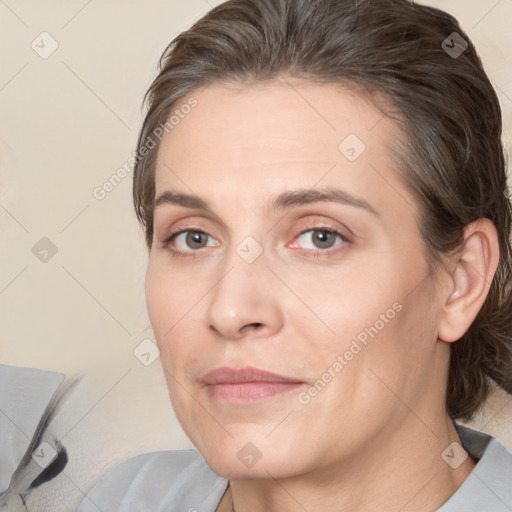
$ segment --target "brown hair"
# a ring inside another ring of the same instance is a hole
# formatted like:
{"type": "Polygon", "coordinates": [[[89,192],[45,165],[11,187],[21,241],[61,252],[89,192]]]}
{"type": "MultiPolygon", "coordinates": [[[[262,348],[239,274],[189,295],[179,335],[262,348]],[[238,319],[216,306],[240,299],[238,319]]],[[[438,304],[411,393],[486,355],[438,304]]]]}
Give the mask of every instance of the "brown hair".
{"type": "Polygon", "coordinates": [[[502,121],[499,102],[473,45],[454,17],[440,10],[399,0],[230,0],[215,8],[170,43],[160,59],[160,71],[144,97],[148,108],[139,136],[134,174],[133,195],[136,214],[144,229],[148,248],[152,246],[156,157],[162,130],[177,102],[196,89],[216,82],[246,84],[287,76],[348,85],[375,101],[380,95],[396,112],[396,120],[405,135],[394,149],[406,184],[415,194],[421,209],[420,226],[430,261],[439,262],[442,256],[459,248],[463,240],[463,227],[478,218],[490,218],[497,228],[500,248],[500,263],[483,306],[473,324],[461,339],[452,344],[446,400],[447,411],[453,419],[471,420],[496,384],[512,394],[512,252],[510,239],[512,211],[507,192],[505,161],[501,138],[502,121]]]}

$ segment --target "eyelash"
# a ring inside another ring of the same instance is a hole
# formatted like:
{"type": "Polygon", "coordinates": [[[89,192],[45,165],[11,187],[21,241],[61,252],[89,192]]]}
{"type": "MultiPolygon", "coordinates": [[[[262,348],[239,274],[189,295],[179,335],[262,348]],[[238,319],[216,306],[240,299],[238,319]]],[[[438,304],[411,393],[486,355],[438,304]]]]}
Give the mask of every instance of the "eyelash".
{"type": "MultiPolygon", "coordinates": [[[[323,225],[321,226],[315,225],[305,226],[305,228],[294,237],[297,238],[310,231],[315,231],[332,234],[340,238],[344,242],[342,246],[334,249],[322,249],[312,250],[306,249],[310,256],[314,258],[319,258],[328,257],[333,255],[344,249],[346,245],[350,245],[351,241],[337,229],[335,227],[323,225]]],[[[189,227],[191,228],[178,230],[170,233],[168,235],[161,243],[161,247],[167,250],[177,257],[192,257],[190,258],[200,257],[201,255],[199,250],[193,250],[185,252],[177,251],[171,248],[170,245],[173,239],[182,233],[193,232],[198,232],[207,236],[211,236],[205,232],[198,228],[189,227]]]]}

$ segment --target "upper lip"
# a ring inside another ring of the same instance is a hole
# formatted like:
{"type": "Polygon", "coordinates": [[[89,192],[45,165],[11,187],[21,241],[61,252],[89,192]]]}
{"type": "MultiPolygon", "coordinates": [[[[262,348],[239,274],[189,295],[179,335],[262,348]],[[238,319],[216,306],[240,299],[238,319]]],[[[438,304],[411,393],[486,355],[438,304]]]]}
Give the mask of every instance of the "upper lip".
{"type": "Polygon", "coordinates": [[[241,369],[236,369],[228,367],[219,367],[209,372],[202,377],[202,382],[208,385],[231,383],[264,382],[279,382],[300,383],[301,381],[264,370],[248,366],[241,369]]]}

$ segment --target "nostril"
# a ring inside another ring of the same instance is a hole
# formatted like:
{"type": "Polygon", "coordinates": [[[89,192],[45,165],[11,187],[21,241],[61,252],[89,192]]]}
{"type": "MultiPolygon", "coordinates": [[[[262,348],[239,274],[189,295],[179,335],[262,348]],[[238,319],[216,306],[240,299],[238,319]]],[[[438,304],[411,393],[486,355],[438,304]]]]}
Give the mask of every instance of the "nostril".
{"type": "Polygon", "coordinates": [[[261,323],[251,323],[245,325],[241,328],[240,333],[243,333],[249,330],[249,331],[256,330],[260,330],[263,326],[263,324],[261,323]]]}

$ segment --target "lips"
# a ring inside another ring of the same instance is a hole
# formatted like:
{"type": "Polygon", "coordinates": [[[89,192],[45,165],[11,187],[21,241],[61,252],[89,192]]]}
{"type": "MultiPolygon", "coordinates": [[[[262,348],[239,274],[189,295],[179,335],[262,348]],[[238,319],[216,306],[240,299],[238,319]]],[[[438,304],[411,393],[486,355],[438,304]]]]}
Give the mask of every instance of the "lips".
{"type": "Polygon", "coordinates": [[[296,389],[304,384],[304,382],[267,371],[251,367],[246,367],[242,369],[235,369],[227,367],[221,367],[207,373],[201,380],[206,387],[210,397],[216,400],[233,403],[251,403],[278,395],[296,389]]]}
{"type": "Polygon", "coordinates": [[[201,380],[206,384],[246,383],[251,382],[296,382],[294,383],[301,382],[296,379],[290,378],[263,370],[251,367],[246,367],[242,369],[235,369],[227,367],[220,367],[206,374],[201,380]]]}

